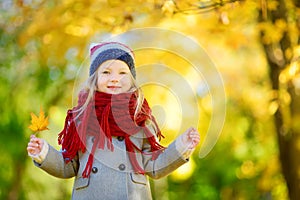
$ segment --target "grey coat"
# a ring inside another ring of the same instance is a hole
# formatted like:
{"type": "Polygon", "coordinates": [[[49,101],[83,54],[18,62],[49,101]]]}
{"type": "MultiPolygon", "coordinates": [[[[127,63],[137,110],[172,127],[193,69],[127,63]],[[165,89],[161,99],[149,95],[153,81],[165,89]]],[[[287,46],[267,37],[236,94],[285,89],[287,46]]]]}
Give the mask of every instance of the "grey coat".
{"type": "MultiPolygon", "coordinates": [[[[89,178],[83,178],[82,173],[85,168],[93,141],[93,136],[87,136],[87,152],[83,153],[79,152],[77,157],[67,164],[65,164],[61,151],[57,151],[53,147],[49,145],[49,150],[44,161],[40,164],[35,164],[39,167],[55,177],[64,178],[70,178],[75,176],[75,179],[72,194],[72,200],[92,200],[96,199],[111,200],[148,200],[152,199],[151,194],[148,177],[146,175],[152,178],[157,179],[167,175],[188,161],[182,158],[181,153],[176,150],[175,141],[171,144],[160,154],[156,160],[152,160],[150,155],[138,153],[135,153],[140,166],[144,167],[146,174],[145,175],[134,173],[126,151],[125,140],[119,136],[119,138],[113,137],[114,151],[98,149],[96,150],[93,165],[92,171],[89,178]]],[[[145,152],[150,152],[150,145],[145,138],[142,131],[134,136],[130,137],[131,141],[137,146],[145,152]]]]}

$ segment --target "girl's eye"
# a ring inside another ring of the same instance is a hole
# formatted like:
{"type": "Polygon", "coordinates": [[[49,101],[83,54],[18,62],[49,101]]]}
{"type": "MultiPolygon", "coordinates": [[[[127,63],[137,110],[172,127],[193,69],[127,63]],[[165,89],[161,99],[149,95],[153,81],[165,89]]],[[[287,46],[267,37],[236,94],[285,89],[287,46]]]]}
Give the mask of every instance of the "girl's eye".
{"type": "Polygon", "coordinates": [[[106,70],[101,73],[103,74],[109,74],[110,72],[106,70]]]}
{"type": "Polygon", "coordinates": [[[119,73],[123,75],[124,74],[128,74],[124,71],[122,71],[119,73]]]}

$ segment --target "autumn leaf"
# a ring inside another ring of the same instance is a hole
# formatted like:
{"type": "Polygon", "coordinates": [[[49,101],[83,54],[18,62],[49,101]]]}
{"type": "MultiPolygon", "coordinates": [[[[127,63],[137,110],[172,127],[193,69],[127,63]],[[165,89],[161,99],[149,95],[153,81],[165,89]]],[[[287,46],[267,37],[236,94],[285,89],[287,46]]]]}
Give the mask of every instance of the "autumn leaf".
{"type": "Polygon", "coordinates": [[[39,116],[37,116],[33,113],[31,113],[31,125],[29,126],[29,130],[30,129],[35,132],[39,132],[41,131],[48,130],[48,127],[47,127],[49,123],[48,121],[48,117],[45,118],[45,115],[41,107],[40,110],[39,116]]]}

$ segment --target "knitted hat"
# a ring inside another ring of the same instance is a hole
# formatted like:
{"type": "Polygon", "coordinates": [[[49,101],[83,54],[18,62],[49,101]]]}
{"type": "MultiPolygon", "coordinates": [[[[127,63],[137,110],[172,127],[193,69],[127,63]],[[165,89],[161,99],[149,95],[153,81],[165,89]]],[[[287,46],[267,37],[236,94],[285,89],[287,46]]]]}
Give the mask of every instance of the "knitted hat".
{"type": "Polygon", "coordinates": [[[102,63],[108,60],[120,60],[126,63],[128,66],[134,78],[136,78],[136,75],[134,63],[134,55],[131,49],[125,45],[117,42],[105,42],[107,43],[93,44],[91,45],[90,52],[90,56],[91,62],[89,75],[91,76],[98,68],[102,63]]]}

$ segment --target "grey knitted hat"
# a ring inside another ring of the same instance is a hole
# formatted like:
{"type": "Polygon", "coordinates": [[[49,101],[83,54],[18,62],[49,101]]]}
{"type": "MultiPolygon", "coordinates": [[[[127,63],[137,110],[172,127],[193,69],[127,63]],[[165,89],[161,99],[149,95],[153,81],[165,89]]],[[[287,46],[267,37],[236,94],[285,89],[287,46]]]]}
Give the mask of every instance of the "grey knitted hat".
{"type": "Polygon", "coordinates": [[[117,42],[105,42],[107,43],[92,44],[90,50],[90,57],[91,61],[89,74],[90,76],[95,73],[95,72],[102,63],[108,60],[120,60],[126,63],[128,66],[130,70],[133,77],[136,78],[136,74],[134,62],[134,55],[131,49],[125,45],[121,43],[117,42]]]}

